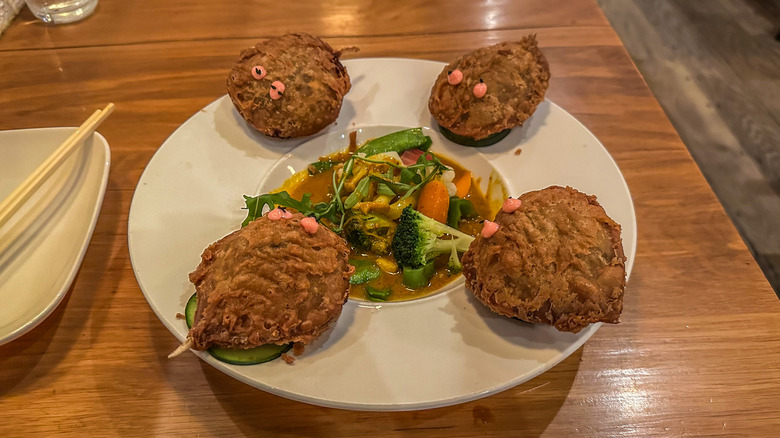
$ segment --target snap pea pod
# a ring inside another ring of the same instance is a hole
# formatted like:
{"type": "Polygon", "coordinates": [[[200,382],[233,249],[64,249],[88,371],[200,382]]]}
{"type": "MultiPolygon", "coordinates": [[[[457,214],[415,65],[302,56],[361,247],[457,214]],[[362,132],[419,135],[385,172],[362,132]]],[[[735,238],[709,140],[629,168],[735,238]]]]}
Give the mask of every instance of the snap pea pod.
{"type": "Polygon", "coordinates": [[[382,302],[387,300],[391,294],[391,289],[378,289],[370,286],[366,286],[366,293],[369,300],[374,301],[378,301],[382,302]]]}
{"type": "Polygon", "coordinates": [[[450,227],[457,229],[461,219],[464,218],[470,218],[475,217],[477,213],[471,201],[466,199],[459,198],[453,195],[450,199],[447,222],[450,227]]]}
{"type": "Polygon", "coordinates": [[[417,148],[426,151],[430,148],[432,141],[430,137],[424,134],[422,128],[411,128],[386,135],[369,141],[361,147],[357,149],[356,153],[363,154],[367,157],[382,153],[393,152],[401,153],[409,149],[417,148]]]}
{"type": "Polygon", "coordinates": [[[355,189],[344,201],[344,209],[351,209],[366,196],[368,195],[370,178],[364,178],[360,180],[355,189]]]}

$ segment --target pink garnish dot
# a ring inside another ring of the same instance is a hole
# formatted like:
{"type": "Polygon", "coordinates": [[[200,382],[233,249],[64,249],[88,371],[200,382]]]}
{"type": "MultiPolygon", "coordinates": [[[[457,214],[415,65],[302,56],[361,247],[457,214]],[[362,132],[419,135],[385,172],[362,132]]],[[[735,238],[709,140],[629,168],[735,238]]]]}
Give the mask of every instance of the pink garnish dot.
{"type": "Polygon", "coordinates": [[[484,82],[480,82],[475,85],[473,89],[473,93],[476,98],[480,98],[484,97],[487,91],[487,86],[484,82]]]}
{"type": "Polygon", "coordinates": [[[316,220],[312,217],[306,217],[302,219],[300,223],[303,228],[307,232],[311,234],[315,234],[317,232],[319,225],[316,220]]]}
{"type": "Polygon", "coordinates": [[[276,221],[282,219],[283,215],[283,211],[279,208],[276,208],[268,212],[267,216],[269,220],[276,221]]]}
{"type": "Polygon", "coordinates": [[[500,226],[496,223],[488,220],[484,220],[483,227],[481,234],[484,238],[490,238],[496,233],[500,226]]]}
{"type": "Polygon", "coordinates": [[[292,217],[292,213],[286,210],[283,210],[282,214],[282,218],[285,219],[291,219],[292,217]]]}
{"type": "Polygon", "coordinates": [[[285,86],[282,82],[278,81],[274,81],[271,85],[271,88],[269,92],[271,98],[275,100],[277,100],[281,98],[285,90],[285,86]]]}
{"type": "Polygon", "coordinates": [[[452,85],[456,85],[460,83],[463,79],[463,75],[461,71],[457,69],[448,73],[448,83],[452,85]]]}
{"type": "Polygon", "coordinates": [[[502,206],[502,211],[505,213],[511,213],[518,209],[521,205],[522,204],[521,200],[514,198],[509,198],[504,201],[504,202],[502,206]]]}
{"type": "Polygon", "coordinates": [[[251,72],[252,76],[256,79],[259,80],[263,79],[266,75],[267,73],[264,67],[263,67],[259,65],[252,67],[251,72]]]}

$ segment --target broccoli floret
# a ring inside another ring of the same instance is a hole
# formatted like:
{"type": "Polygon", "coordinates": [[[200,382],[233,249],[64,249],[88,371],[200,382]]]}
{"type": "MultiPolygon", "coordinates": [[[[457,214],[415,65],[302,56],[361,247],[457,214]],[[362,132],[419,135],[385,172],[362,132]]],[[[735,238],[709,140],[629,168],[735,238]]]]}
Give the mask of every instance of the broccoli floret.
{"type": "Polygon", "coordinates": [[[392,243],[393,254],[399,266],[404,267],[419,268],[440,254],[453,253],[457,262],[453,264],[452,255],[450,262],[453,268],[460,267],[460,262],[457,257],[457,253],[466,251],[474,238],[471,236],[428,217],[408,206],[402,212],[392,243]],[[443,239],[443,235],[450,235],[452,239],[443,239]]]}
{"type": "Polygon", "coordinates": [[[345,222],[343,229],[344,238],[358,251],[369,252],[380,255],[385,255],[389,254],[391,241],[389,236],[392,232],[392,223],[388,220],[375,215],[351,215],[345,222]]]}
{"type": "Polygon", "coordinates": [[[457,249],[456,245],[454,243],[451,247],[451,253],[447,263],[448,270],[450,275],[453,275],[462,272],[462,265],[458,256],[457,249]]]}
{"type": "Polygon", "coordinates": [[[371,238],[365,231],[360,220],[351,219],[345,222],[343,229],[343,233],[345,238],[356,250],[367,251],[371,250],[371,238]]]}

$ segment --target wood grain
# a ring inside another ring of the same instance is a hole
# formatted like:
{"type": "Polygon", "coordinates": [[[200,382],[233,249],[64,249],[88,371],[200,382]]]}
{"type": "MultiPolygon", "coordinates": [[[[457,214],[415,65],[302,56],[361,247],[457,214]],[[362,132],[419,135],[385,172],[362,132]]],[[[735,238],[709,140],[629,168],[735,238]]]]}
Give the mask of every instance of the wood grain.
{"type": "MultiPolygon", "coordinates": [[[[0,436],[51,435],[106,436],[447,436],[679,436],[684,435],[765,436],[780,427],[775,400],[780,399],[780,304],[674,130],[593,2],[566,3],[544,9],[536,2],[512,2],[502,19],[524,24],[502,31],[484,27],[491,8],[460,15],[444,14],[435,20],[409,12],[409,26],[421,33],[383,35],[390,6],[367,2],[357,15],[372,32],[361,36],[356,29],[329,28],[328,41],[335,46],[360,46],[360,56],[398,56],[446,60],[469,49],[536,32],[554,73],[548,97],[569,111],[597,135],[617,161],[631,189],[638,218],[638,250],[620,325],[602,327],[580,350],[543,375],[497,395],[461,405],[416,412],[374,413],[334,410],[291,401],[245,386],[187,354],[171,361],[164,358],[178,343],[150,310],[135,280],[127,251],[127,216],[135,187],[146,164],[168,135],[200,108],[224,94],[224,80],[233,58],[256,37],[228,35],[227,29],[245,27],[243,16],[227,16],[214,2],[192,0],[191,22],[202,25],[222,15],[223,28],[198,34],[191,28],[172,41],[173,30],[155,28],[147,23],[165,23],[162,17],[143,19],[129,2],[104,2],[94,19],[133,23],[146,32],[121,31],[101,41],[88,21],[74,26],[68,42],[59,48],[31,47],[30,42],[44,37],[44,29],[17,23],[0,42],[0,129],[77,124],[84,114],[110,99],[118,108],[100,130],[111,144],[112,161],[109,185],[96,230],[81,269],[64,303],[30,334],[0,347],[0,436]],[[572,16],[593,22],[579,26],[572,16]]],[[[414,7],[433,11],[444,9],[448,2],[421,2],[414,7]]],[[[181,5],[175,0],[157,0],[155,6],[159,12],[181,5]]],[[[315,10],[305,23],[328,15],[315,10]]]]}
{"type": "Polygon", "coordinates": [[[745,2],[715,1],[706,3],[634,0],[629,2],[601,1],[613,18],[613,22],[651,88],[674,123],[682,138],[780,297],[780,232],[776,218],[780,216],[780,155],[776,140],[780,135],[780,46],[772,37],[776,23],[756,14],[745,2]]]}
{"type": "Polygon", "coordinates": [[[234,2],[229,5],[204,5],[203,1],[177,0],[134,0],[132,8],[117,2],[100,2],[95,13],[76,26],[47,26],[37,21],[27,9],[23,10],[16,22],[6,32],[6,40],[0,50],[117,45],[122,44],[227,39],[249,39],[253,41],[289,32],[305,31],[322,37],[424,35],[510,29],[559,27],[608,27],[604,17],[591,1],[541,0],[479,0],[450,4],[441,1],[411,0],[401,4],[368,0],[345,0],[289,2],[282,7],[262,0],[234,2]],[[100,39],[86,40],[83,35],[97,35],[100,39]]]}

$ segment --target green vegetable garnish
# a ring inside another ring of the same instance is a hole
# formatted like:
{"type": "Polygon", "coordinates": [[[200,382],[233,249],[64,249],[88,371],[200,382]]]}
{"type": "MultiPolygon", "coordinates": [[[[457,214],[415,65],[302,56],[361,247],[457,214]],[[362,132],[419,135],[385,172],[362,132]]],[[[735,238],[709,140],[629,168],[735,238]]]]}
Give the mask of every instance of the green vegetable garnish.
{"type": "Polygon", "coordinates": [[[412,128],[406,130],[398,131],[369,141],[361,147],[357,149],[356,154],[364,154],[365,157],[370,157],[377,154],[389,152],[394,152],[401,153],[409,149],[417,148],[426,151],[430,148],[432,142],[431,138],[423,133],[422,128],[412,128]]]}
{"type": "MultiPolygon", "coordinates": [[[[411,196],[418,190],[422,188],[426,183],[442,173],[447,167],[436,157],[432,155],[429,159],[425,154],[419,158],[416,164],[408,166],[394,166],[400,168],[400,182],[395,181],[374,175],[370,177],[376,181],[384,183],[397,195],[401,196],[400,201],[411,196]]],[[[359,159],[371,162],[375,161],[357,157],[359,159]]]]}
{"type": "Polygon", "coordinates": [[[376,264],[368,260],[356,259],[351,259],[348,263],[355,267],[355,270],[350,279],[350,284],[363,284],[380,277],[381,275],[381,270],[376,264]]]}
{"type": "Polygon", "coordinates": [[[245,201],[248,212],[247,217],[242,223],[242,227],[246,226],[252,221],[262,216],[264,207],[268,205],[271,210],[278,205],[293,208],[303,214],[309,214],[314,211],[314,207],[310,201],[310,195],[304,195],[300,201],[294,199],[285,191],[282,192],[262,195],[255,197],[244,196],[245,201]]]}
{"type": "Polygon", "coordinates": [[[385,196],[395,196],[396,194],[389,186],[389,185],[383,182],[381,182],[377,184],[377,194],[385,196]]]}
{"type": "Polygon", "coordinates": [[[335,163],[329,160],[327,161],[319,161],[312,163],[308,166],[309,174],[314,175],[322,172],[329,169],[335,165],[335,163]]]}
{"type": "Polygon", "coordinates": [[[451,253],[447,263],[448,275],[454,275],[460,273],[462,270],[462,264],[459,258],[456,246],[452,245],[451,249],[451,253]]]}
{"type": "Polygon", "coordinates": [[[360,180],[355,189],[346,199],[344,202],[344,209],[351,209],[366,196],[368,195],[370,179],[365,177],[360,180]]]}
{"type": "Polygon", "coordinates": [[[456,196],[452,196],[450,199],[447,222],[450,227],[457,228],[462,218],[471,218],[476,216],[477,212],[470,200],[460,198],[456,196]]]}
{"type": "MultiPolygon", "coordinates": [[[[309,194],[304,194],[301,200],[295,200],[285,191],[253,197],[244,196],[248,215],[241,225],[244,226],[261,216],[266,206],[270,209],[280,206],[293,209],[307,216],[312,216],[319,221],[325,219],[322,224],[337,233],[341,234],[350,209],[367,196],[370,179],[382,184],[382,194],[400,195],[400,201],[412,195],[430,180],[441,174],[446,168],[435,155],[428,158],[428,154],[424,154],[415,165],[407,166],[369,158],[368,156],[390,151],[402,152],[415,147],[426,150],[430,148],[431,138],[424,135],[421,128],[413,128],[393,133],[370,141],[356,151],[367,156],[354,155],[344,162],[342,174],[338,180],[334,171],[332,184],[334,195],[329,202],[311,203],[309,194]],[[360,180],[355,189],[343,202],[341,197],[345,182],[351,175],[356,160],[387,165],[391,168],[383,175],[372,174],[360,180]],[[407,183],[393,181],[391,169],[400,169],[402,179],[408,179],[407,183]]],[[[329,161],[319,161],[310,165],[316,169],[335,164],[329,161]]]]}
{"type": "Polygon", "coordinates": [[[310,194],[304,194],[300,201],[293,198],[285,191],[281,192],[261,195],[254,197],[244,196],[247,212],[247,216],[242,223],[242,227],[246,226],[252,221],[262,216],[264,208],[267,205],[271,210],[277,206],[281,206],[294,209],[304,215],[309,216],[313,216],[318,220],[324,217],[334,223],[339,223],[339,216],[337,215],[332,202],[312,204],[310,200],[310,194]]]}
{"type": "Polygon", "coordinates": [[[387,300],[392,292],[390,289],[379,289],[370,286],[366,286],[366,295],[368,295],[368,299],[372,301],[387,301],[387,300]]]}
{"type": "Polygon", "coordinates": [[[392,234],[396,225],[384,216],[369,214],[365,215],[352,212],[344,224],[342,233],[345,238],[357,251],[370,252],[381,255],[389,254],[392,234]]]}
{"type": "Polygon", "coordinates": [[[469,235],[430,218],[407,206],[402,212],[392,243],[392,251],[398,265],[402,267],[419,268],[426,264],[434,258],[439,255],[451,252],[454,245],[458,252],[465,252],[474,238],[469,235]],[[451,239],[442,239],[446,235],[450,235],[451,239]]]}
{"type": "Polygon", "coordinates": [[[408,287],[415,289],[417,289],[428,286],[429,283],[435,272],[434,260],[431,261],[419,268],[403,267],[403,283],[408,287]]]}
{"type": "Polygon", "coordinates": [[[418,184],[423,180],[419,173],[415,172],[408,168],[403,168],[400,173],[400,182],[406,184],[418,184]]]}

